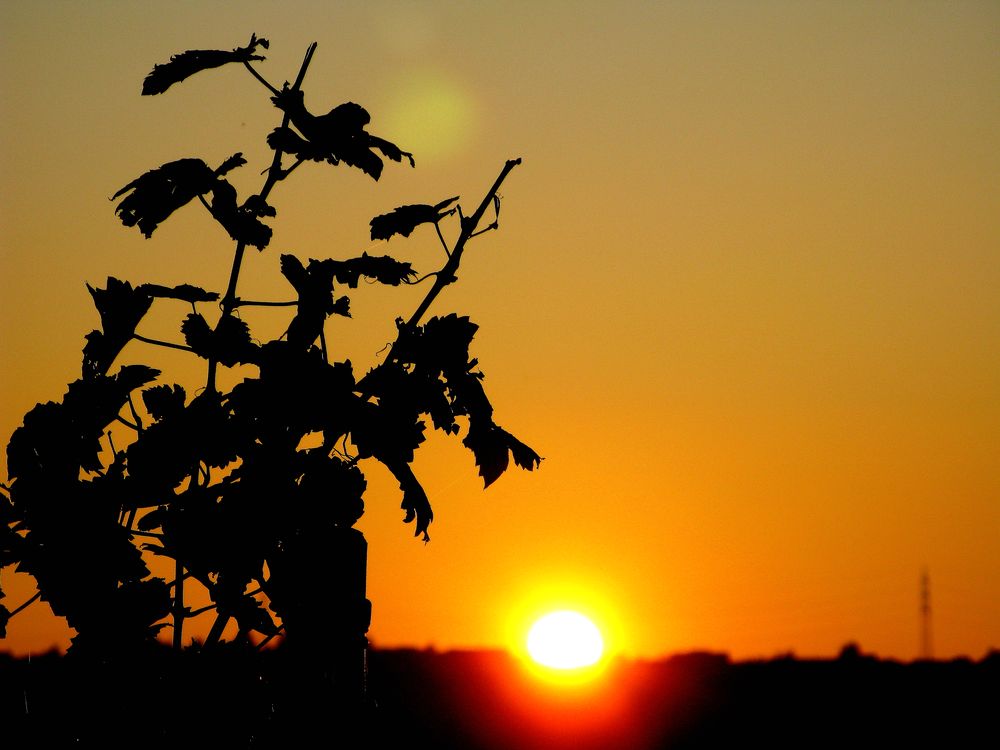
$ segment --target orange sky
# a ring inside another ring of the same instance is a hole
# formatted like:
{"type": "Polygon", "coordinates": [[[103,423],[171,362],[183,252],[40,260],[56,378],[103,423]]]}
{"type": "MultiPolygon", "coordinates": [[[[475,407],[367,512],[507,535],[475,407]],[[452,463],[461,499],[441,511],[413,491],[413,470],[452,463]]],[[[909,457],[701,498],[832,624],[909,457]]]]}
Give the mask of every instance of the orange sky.
{"type": "MultiPolygon", "coordinates": [[[[525,159],[505,183],[501,230],[470,245],[461,276],[431,311],[466,313],[482,326],[474,344],[500,423],[546,457],[539,473],[510,472],[485,492],[460,441],[433,436],[415,463],[436,511],[426,547],[401,522],[396,484],[377,466],[368,467],[369,595],[375,606],[371,637],[377,645],[491,646],[506,643],[528,614],[552,602],[591,608],[626,654],[648,656],[695,648],[726,650],[736,656],[831,655],[850,639],[881,655],[911,659],[919,648],[918,585],[923,566],[931,572],[935,655],[979,657],[1000,643],[1000,181],[1000,6],[993,2],[691,2],[344,2],[149,4],[6,3],[0,9],[2,82],[0,200],[0,439],[6,440],[35,402],[59,398],[78,372],[83,336],[98,324],[84,282],[101,285],[107,277],[223,288],[232,246],[195,206],[177,214],[149,240],[119,225],[108,197],[146,169],[189,155],[214,163],[241,149],[251,162],[234,181],[253,190],[270,158],[262,137],[278,122],[262,88],[238,68],[203,73],[159,97],[139,97],[140,82],[153,65],[186,48],[234,48],[255,32],[272,42],[262,73],[275,83],[293,77],[309,41],[320,43],[304,89],[316,108],[352,100],[373,112],[372,131],[416,153],[417,170],[390,165],[377,185],[359,172],[307,164],[275,192],[275,240],[247,262],[241,294],[272,299],[287,298],[277,255],[346,256],[370,249],[368,219],[395,206],[461,194],[468,207],[479,199],[508,157],[525,159]]],[[[355,320],[332,323],[329,336],[360,371],[369,366],[422,292],[368,288],[351,299],[355,320]]],[[[12,621],[4,647],[23,652],[66,642],[66,630],[38,604],[12,621]]],[[[204,376],[184,358],[132,343],[124,353],[193,385],[204,376]]],[[[441,263],[433,232],[389,248],[424,271],[441,263]]],[[[8,608],[31,595],[27,580],[4,571],[8,608]]],[[[144,332],[176,340],[178,320],[166,309],[144,332]]],[[[270,310],[252,319],[262,334],[278,335],[288,320],[270,310]]]]}

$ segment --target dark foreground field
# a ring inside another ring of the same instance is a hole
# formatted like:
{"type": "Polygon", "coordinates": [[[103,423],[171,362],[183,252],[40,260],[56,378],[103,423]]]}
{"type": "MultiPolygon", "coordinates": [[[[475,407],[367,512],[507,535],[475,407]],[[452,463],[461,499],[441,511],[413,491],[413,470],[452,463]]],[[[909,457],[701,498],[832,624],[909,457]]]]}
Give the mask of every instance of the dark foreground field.
{"type": "Polygon", "coordinates": [[[747,747],[952,748],[1000,746],[1000,652],[978,661],[902,663],[874,660],[847,648],[841,658],[828,661],[780,660],[734,663],[721,654],[687,654],[656,662],[621,662],[611,665],[600,679],[586,685],[558,686],[540,681],[504,652],[373,651],[369,659],[368,706],[343,713],[322,704],[302,712],[303,698],[279,651],[260,654],[238,650],[210,655],[188,652],[179,659],[166,650],[121,663],[97,663],[53,655],[17,660],[0,655],[0,747],[239,748],[336,747],[621,749],[747,747]]]}

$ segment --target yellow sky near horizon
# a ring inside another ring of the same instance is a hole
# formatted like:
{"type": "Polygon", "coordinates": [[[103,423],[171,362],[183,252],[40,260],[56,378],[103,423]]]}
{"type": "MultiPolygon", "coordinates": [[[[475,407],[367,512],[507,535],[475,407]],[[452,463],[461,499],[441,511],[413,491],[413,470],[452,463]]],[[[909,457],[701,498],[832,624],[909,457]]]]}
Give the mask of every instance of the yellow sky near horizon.
{"type": "MultiPolygon", "coordinates": [[[[481,327],[474,343],[500,423],[546,457],[538,473],[510,472],[484,492],[461,442],[434,436],[414,464],[435,508],[431,543],[423,546],[400,521],[398,489],[380,467],[370,467],[366,517],[373,641],[378,645],[493,646],[507,644],[512,621],[551,599],[575,600],[600,612],[626,654],[648,656],[695,648],[725,650],[740,658],[787,652],[829,656],[850,640],[884,656],[912,659],[919,647],[918,588],[922,568],[931,571],[936,655],[980,655],[1000,644],[1000,160],[1000,7],[991,2],[506,2],[342,2],[151,4],[54,2],[2,6],[0,201],[0,438],[5,442],[35,402],[59,398],[78,371],[83,336],[98,324],[84,282],[101,285],[106,277],[222,288],[228,275],[232,246],[194,205],[172,217],[148,240],[120,225],[107,198],[141,172],[185,155],[216,163],[238,150],[251,162],[232,177],[243,190],[255,189],[269,157],[263,138],[278,121],[263,89],[239,68],[205,72],[158,97],[139,97],[140,82],[153,65],[187,48],[232,48],[255,32],[272,42],[260,72],[275,83],[293,77],[308,43],[320,43],[304,89],[314,109],[356,100],[372,112],[372,131],[415,152],[417,169],[390,164],[378,184],[355,170],[306,164],[275,192],[274,242],[248,259],[242,287],[248,297],[286,298],[276,259],[388,251],[427,272],[440,260],[433,233],[371,245],[367,220],[395,206],[458,195],[474,206],[509,157],[525,159],[504,184],[501,227],[472,244],[460,275],[431,311],[468,314],[481,327]]],[[[422,291],[367,288],[352,296],[353,320],[332,323],[330,337],[362,372],[393,335],[393,318],[411,313],[422,291]]],[[[14,619],[0,649],[41,650],[66,635],[39,605],[14,619]]],[[[148,362],[193,387],[203,375],[182,357],[132,343],[123,359],[148,362]]],[[[183,311],[166,306],[148,332],[175,341],[183,311]]],[[[287,320],[277,312],[252,313],[262,335],[279,334],[287,320]]],[[[27,582],[3,572],[7,607],[18,604],[27,582]]]]}

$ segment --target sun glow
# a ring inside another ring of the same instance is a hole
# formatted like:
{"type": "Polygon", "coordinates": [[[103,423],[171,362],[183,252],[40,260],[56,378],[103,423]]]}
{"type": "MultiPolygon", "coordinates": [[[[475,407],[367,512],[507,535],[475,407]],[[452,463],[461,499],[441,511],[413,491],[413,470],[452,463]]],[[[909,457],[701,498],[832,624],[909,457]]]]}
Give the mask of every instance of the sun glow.
{"type": "Polygon", "coordinates": [[[536,570],[521,590],[506,598],[504,640],[527,674],[540,684],[555,686],[560,690],[570,687],[588,690],[599,686],[608,671],[624,653],[626,635],[623,625],[625,613],[620,599],[607,593],[613,586],[596,571],[582,569],[572,571],[536,570]]]}
{"type": "Polygon", "coordinates": [[[593,666],[599,662],[604,652],[604,641],[599,629],[590,619],[578,612],[567,610],[559,610],[545,615],[537,620],[530,629],[527,638],[527,650],[532,659],[539,665],[559,670],[573,670],[593,666]]]}

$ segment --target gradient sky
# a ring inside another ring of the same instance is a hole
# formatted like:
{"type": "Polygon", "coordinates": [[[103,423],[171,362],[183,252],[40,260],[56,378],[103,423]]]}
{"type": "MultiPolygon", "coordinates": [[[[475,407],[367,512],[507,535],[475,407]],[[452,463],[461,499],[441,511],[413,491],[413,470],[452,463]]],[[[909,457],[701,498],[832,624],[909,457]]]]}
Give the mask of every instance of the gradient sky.
{"type": "MultiPolygon", "coordinates": [[[[459,281],[437,300],[431,313],[461,312],[482,325],[474,343],[500,423],[546,457],[539,473],[510,472],[485,492],[460,441],[433,435],[414,464],[436,510],[428,546],[400,522],[399,493],[386,471],[371,465],[365,518],[375,645],[507,646],[526,615],[552,603],[576,603],[593,611],[625,654],[650,657],[695,648],[725,650],[737,657],[834,654],[848,641],[887,657],[914,658],[920,646],[918,584],[925,566],[932,581],[934,654],[980,656],[1000,643],[1000,19],[997,2],[535,2],[5,3],[1,8],[0,205],[0,438],[5,442],[35,402],[59,398],[78,373],[83,336],[99,323],[84,283],[103,284],[106,277],[223,289],[232,245],[196,205],[177,214],[149,240],[119,225],[108,197],[146,169],[189,155],[214,163],[241,149],[251,161],[233,181],[253,191],[270,157],[262,138],[279,120],[262,87],[237,67],[203,73],[158,97],[138,96],[150,67],[182,49],[239,47],[253,31],[272,42],[260,72],[276,84],[294,76],[307,44],[320,43],[304,88],[316,111],[350,99],[370,109],[373,131],[416,153],[416,170],[390,164],[378,185],[356,170],[305,165],[273,194],[275,241],[245,266],[241,295],[287,299],[277,256],[333,257],[388,250],[426,272],[441,264],[434,234],[371,246],[367,220],[397,205],[461,195],[467,208],[478,202],[508,157],[525,159],[504,184],[501,229],[471,244],[459,281]]],[[[355,319],[329,325],[335,353],[364,371],[394,334],[393,319],[412,311],[423,292],[366,287],[351,300],[355,319]]],[[[68,642],[66,629],[38,603],[11,622],[5,647],[22,653],[68,642]]],[[[122,361],[146,362],[194,388],[204,375],[183,356],[132,343],[122,361]]],[[[183,311],[166,308],[142,332],[176,340],[183,311]]],[[[288,319],[270,310],[250,319],[260,335],[278,335],[288,319]]],[[[30,581],[4,572],[9,608],[31,595],[30,581]]]]}

